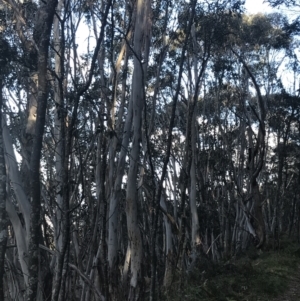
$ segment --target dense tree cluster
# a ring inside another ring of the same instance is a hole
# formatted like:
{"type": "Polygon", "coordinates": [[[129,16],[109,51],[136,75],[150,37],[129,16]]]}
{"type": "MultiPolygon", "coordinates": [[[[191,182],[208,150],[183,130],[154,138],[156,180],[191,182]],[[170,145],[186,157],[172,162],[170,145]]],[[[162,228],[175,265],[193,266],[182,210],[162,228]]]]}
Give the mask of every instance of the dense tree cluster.
{"type": "MultiPolygon", "coordinates": [[[[282,234],[300,238],[300,131],[299,34],[300,30],[299,19],[291,20],[280,13],[248,15],[243,12],[243,1],[235,0],[201,1],[138,0],[126,1],[103,0],[99,1],[71,0],[2,0],[0,4],[0,186],[0,300],[38,301],[79,300],[160,300],[176,280],[183,284],[191,272],[203,261],[217,262],[243,253],[251,246],[261,249],[278,246],[282,234]]],[[[293,1],[268,1],[273,5],[298,5],[293,1]]]]}

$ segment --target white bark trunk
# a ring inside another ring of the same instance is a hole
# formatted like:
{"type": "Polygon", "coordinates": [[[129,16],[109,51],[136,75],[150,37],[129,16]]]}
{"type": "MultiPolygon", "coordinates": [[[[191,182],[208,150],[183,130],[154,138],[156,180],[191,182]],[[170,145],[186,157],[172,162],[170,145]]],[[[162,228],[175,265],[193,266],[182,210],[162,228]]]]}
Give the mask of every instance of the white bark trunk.
{"type": "Polygon", "coordinates": [[[195,112],[193,115],[191,134],[192,159],[190,173],[190,179],[191,183],[190,190],[190,206],[192,221],[192,246],[193,248],[200,245],[201,241],[199,233],[199,221],[197,208],[196,201],[196,170],[195,166],[196,144],[196,132],[195,134],[196,129],[195,122],[196,122],[195,117],[195,112]]]}
{"type": "MultiPolygon", "coordinates": [[[[172,236],[172,232],[171,225],[166,215],[164,215],[165,236],[165,244],[166,264],[164,277],[163,284],[166,288],[167,287],[171,284],[173,275],[173,251],[172,236]]],[[[167,208],[164,195],[163,197],[162,195],[160,202],[161,207],[167,212],[167,208]]]]}
{"type": "Polygon", "coordinates": [[[119,215],[119,211],[118,207],[121,196],[121,186],[124,174],[127,152],[130,137],[132,122],[132,102],[130,101],[129,105],[128,112],[125,123],[123,134],[122,144],[119,159],[113,191],[112,196],[110,200],[109,211],[109,221],[108,244],[108,257],[109,267],[112,268],[116,259],[118,247],[118,235],[119,215]]]}
{"type": "Polygon", "coordinates": [[[26,260],[28,253],[28,247],[26,239],[26,232],[22,225],[18,215],[14,207],[14,206],[9,199],[7,199],[6,204],[6,209],[10,220],[13,226],[14,233],[16,238],[16,242],[18,251],[19,260],[21,267],[24,279],[25,284],[27,287],[28,283],[28,264],[26,260]]]}
{"type": "Polygon", "coordinates": [[[17,162],[13,148],[12,140],[10,134],[6,125],[3,120],[3,136],[5,148],[5,159],[7,166],[8,175],[16,197],[18,202],[19,207],[23,215],[25,222],[26,230],[26,234],[25,236],[28,241],[28,237],[30,229],[30,217],[31,207],[28,199],[23,188],[19,170],[17,162]]]}
{"type": "Polygon", "coordinates": [[[130,283],[131,287],[129,297],[129,299],[135,299],[138,293],[136,290],[140,278],[142,255],[142,246],[141,235],[138,223],[137,192],[138,165],[139,161],[141,137],[142,115],[144,98],[143,95],[143,82],[142,57],[141,57],[143,42],[143,36],[145,12],[147,5],[146,1],[142,0],[137,0],[137,6],[136,19],[134,37],[134,50],[135,54],[134,61],[134,70],[132,82],[132,99],[131,99],[133,106],[133,131],[132,148],[130,154],[130,163],[128,175],[128,179],[126,197],[126,210],[128,235],[131,252],[131,278],[130,283]]]}

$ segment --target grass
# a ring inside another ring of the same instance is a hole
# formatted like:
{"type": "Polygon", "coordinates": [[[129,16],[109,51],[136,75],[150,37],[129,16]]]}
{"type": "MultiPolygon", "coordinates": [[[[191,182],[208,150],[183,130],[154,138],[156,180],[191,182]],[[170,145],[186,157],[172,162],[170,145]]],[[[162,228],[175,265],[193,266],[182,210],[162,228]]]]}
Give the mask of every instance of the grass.
{"type": "Polygon", "coordinates": [[[180,281],[175,281],[170,290],[165,295],[165,301],[183,301],[181,300],[191,301],[269,301],[286,291],[291,280],[298,270],[300,254],[300,245],[289,241],[280,243],[285,248],[278,251],[263,251],[255,256],[251,256],[247,254],[236,260],[233,259],[216,265],[209,265],[200,266],[196,269],[192,273],[180,288],[180,281]]]}

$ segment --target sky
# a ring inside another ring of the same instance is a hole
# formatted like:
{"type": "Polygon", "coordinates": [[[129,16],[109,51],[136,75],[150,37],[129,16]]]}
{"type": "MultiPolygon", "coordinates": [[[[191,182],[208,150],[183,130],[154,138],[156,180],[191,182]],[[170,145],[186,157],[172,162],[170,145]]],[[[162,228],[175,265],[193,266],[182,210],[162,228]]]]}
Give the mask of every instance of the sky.
{"type": "Polygon", "coordinates": [[[262,0],[246,0],[245,5],[246,8],[249,13],[253,14],[261,12],[262,13],[268,13],[274,11],[268,4],[262,2],[265,2],[262,0]]]}
{"type": "Polygon", "coordinates": [[[270,6],[263,0],[246,0],[245,2],[245,6],[248,12],[248,13],[252,14],[259,13],[264,13],[279,12],[283,13],[288,16],[288,18],[292,20],[299,16],[300,14],[300,7],[298,6],[299,7],[288,8],[284,6],[281,6],[280,9],[275,9],[270,6]]]}

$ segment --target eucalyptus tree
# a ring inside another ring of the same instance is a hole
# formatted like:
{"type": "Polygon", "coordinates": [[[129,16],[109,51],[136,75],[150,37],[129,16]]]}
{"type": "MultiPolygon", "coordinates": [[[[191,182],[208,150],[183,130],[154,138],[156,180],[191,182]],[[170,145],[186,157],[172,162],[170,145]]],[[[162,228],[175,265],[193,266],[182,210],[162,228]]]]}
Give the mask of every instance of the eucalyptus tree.
{"type": "Polygon", "coordinates": [[[27,169],[27,176],[30,180],[26,191],[25,187],[20,183],[20,176],[13,153],[11,142],[7,129],[3,129],[5,147],[7,152],[6,163],[8,166],[10,181],[15,188],[15,193],[25,221],[26,228],[22,228],[20,221],[16,215],[13,205],[9,203],[8,210],[16,234],[17,244],[20,247],[19,256],[26,286],[27,286],[26,297],[29,301],[38,299],[39,257],[39,245],[41,192],[40,187],[40,162],[45,119],[46,105],[48,96],[47,87],[47,72],[49,43],[53,18],[55,12],[56,2],[52,1],[45,5],[42,4],[38,9],[39,15],[34,27],[27,24],[22,7],[16,3],[11,2],[7,2],[14,14],[17,32],[19,38],[22,44],[27,51],[25,56],[29,60],[24,64],[28,63],[33,69],[35,80],[32,85],[33,89],[29,92],[29,112],[27,126],[28,134],[33,141],[27,140],[31,146],[24,146],[24,150],[34,146],[32,156],[26,157],[27,169]],[[39,95],[34,95],[33,90],[39,95]],[[27,232],[24,238],[24,231],[27,232]]]}
{"type": "MultiPolygon", "coordinates": [[[[291,156],[273,154],[267,140],[270,131],[276,131],[272,119],[279,112],[267,110],[271,95],[278,91],[277,61],[270,61],[275,52],[289,49],[293,38],[286,19],[280,16],[242,16],[242,1],[175,2],[142,0],[134,1],[52,1],[37,3],[33,1],[19,2],[6,0],[5,5],[8,21],[6,29],[9,47],[18,49],[13,64],[9,64],[8,75],[2,86],[4,98],[2,118],[7,178],[6,210],[9,220],[9,245],[5,257],[4,295],[24,301],[21,291],[27,291],[29,300],[144,300],[149,290],[151,300],[157,300],[162,290],[169,289],[176,274],[180,271],[181,285],[203,254],[215,261],[236,252],[240,243],[246,248],[250,236],[244,234],[245,230],[257,238],[256,245],[262,246],[264,238],[264,213],[268,216],[267,229],[274,214],[274,203],[262,211],[262,199],[268,192],[262,186],[289,189],[289,183],[296,183],[296,176],[284,175],[277,186],[269,180],[266,173],[275,171],[268,165],[272,158],[280,159],[285,169],[292,173],[291,156]],[[277,19],[281,28],[275,27],[277,19]]],[[[297,108],[291,116],[288,108],[283,112],[278,137],[286,137],[285,147],[292,139],[295,145],[297,108]]],[[[291,215],[296,209],[279,218],[281,225],[288,215],[293,226],[298,220],[291,215]]],[[[277,203],[285,210],[288,202],[277,203]]],[[[1,250],[5,250],[6,243],[4,239],[1,250]]],[[[6,229],[3,221],[1,231],[6,229]]]]}
{"type": "MultiPolygon", "coordinates": [[[[0,267],[0,298],[4,301],[4,290],[3,283],[5,255],[7,242],[7,224],[6,201],[6,174],[4,154],[4,148],[2,130],[0,136],[0,166],[1,170],[0,175],[1,181],[0,196],[1,200],[0,207],[0,216],[1,220],[0,225],[0,267]]],[[[1,88],[0,102],[0,107],[2,110],[3,97],[2,92],[1,88]]],[[[1,80],[1,87],[2,89],[2,78],[1,80]]],[[[0,120],[2,124],[2,121],[0,116],[0,120]]]]}
{"type": "MultiPolygon", "coordinates": [[[[245,53],[239,54],[235,53],[239,58],[248,74],[249,78],[252,81],[257,94],[258,103],[255,110],[253,106],[253,102],[249,102],[250,111],[256,115],[255,119],[258,119],[258,132],[256,138],[256,145],[252,144],[251,136],[254,133],[251,125],[251,117],[247,113],[248,127],[252,132],[248,137],[248,165],[252,159],[252,163],[254,153],[260,152],[260,159],[258,159],[255,171],[253,173],[253,167],[248,166],[250,171],[252,184],[256,184],[252,187],[254,200],[254,219],[253,224],[255,232],[259,238],[258,246],[263,243],[265,234],[265,222],[263,216],[263,202],[261,192],[257,190],[258,185],[254,182],[260,182],[259,177],[253,182],[254,177],[258,171],[262,174],[262,169],[264,164],[266,149],[266,126],[267,121],[266,117],[268,105],[267,99],[271,93],[274,93],[276,86],[278,69],[282,61],[271,60],[272,57],[276,57],[275,52],[280,53],[289,52],[293,46],[292,33],[288,30],[284,30],[289,26],[286,18],[276,14],[272,14],[264,17],[259,16],[253,17],[249,27],[253,35],[254,40],[250,39],[250,44],[255,45],[256,54],[258,50],[260,57],[265,58],[265,63],[256,63],[256,59],[251,60],[251,69],[244,59],[245,53]],[[259,27],[260,33],[256,35],[255,32],[259,27]],[[279,30],[276,25],[281,23],[282,25],[279,30]],[[266,97],[261,96],[264,89],[266,97]],[[269,33],[272,32],[271,39],[269,33]],[[255,42],[255,37],[259,38],[255,42]],[[264,30],[262,34],[262,29],[264,30]]],[[[247,34],[247,39],[250,37],[247,34]]]]}
{"type": "Polygon", "coordinates": [[[5,151],[3,135],[2,130],[2,117],[3,103],[4,77],[7,72],[5,72],[8,64],[11,58],[9,54],[11,48],[8,42],[4,38],[1,32],[0,41],[0,52],[2,57],[0,67],[0,129],[1,127],[0,134],[0,179],[1,183],[0,190],[0,297],[3,301],[5,296],[4,287],[5,256],[6,251],[8,236],[8,230],[7,232],[8,222],[6,210],[6,198],[7,194],[6,191],[7,181],[6,177],[5,156],[5,151]]]}
{"type": "MultiPolygon", "coordinates": [[[[205,131],[201,134],[204,148],[202,152],[206,157],[201,158],[202,166],[198,164],[199,184],[203,186],[206,192],[199,195],[211,199],[218,219],[214,219],[214,228],[211,239],[204,238],[204,241],[214,241],[213,237],[218,236],[214,244],[227,254],[246,248],[249,242],[248,232],[255,237],[259,237],[256,243],[259,247],[264,241],[264,228],[265,224],[263,202],[264,187],[260,186],[261,192],[257,191],[256,181],[262,185],[266,165],[265,160],[267,138],[265,131],[268,116],[264,112],[268,107],[268,95],[278,90],[278,69],[282,62],[282,55],[288,54],[293,47],[293,34],[285,30],[289,25],[286,18],[278,15],[234,16],[227,18],[220,31],[225,39],[219,39],[212,62],[212,75],[207,81],[207,91],[202,104],[203,116],[203,122],[198,125],[205,131]],[[252,94],[251,81],[259,100],[258,104],[252,94]],[[274,20],[281,20],[281,28],[276,27],[274,20]],[[261,157],[253,160],[252,151],[261,157]],[[257,181],[252,177],[259,175],[257,181]],[[273,59],[279,56],[279,60],[273,59]],[[263,98],[262,93],[267,94],[263,98]],[[208,128],[211,132],[207,134],[208,128]]],[[[213,253],[217,248],[209,248],[213,253]]],[[[219,257],[217,250],[214,259],[219,257]]]]}
{"type": "MultiPolygon", "coordinates": [[[[3,130],[7,155],[6,162],[8,166],[9,176],[26,226],[22,226],[22,221],[16,214],[14,206],[10,203],[7,209],[16,237],[20,262],[24,278],[24,285],[28,290],[28,299],[43,299],[43,294],[51,294],[51,282],[44,283],[43,275],[39,273],[38,264],[39,244],[44,245],[44,241],[49,248],[49,241],[46,236],[42,237],[40,218],[41,194],[41,183],[44,204],[48,204],[44,183],[48,183],[48,188],[55,187],[49,178],[43,179],[43,175],[40,171],[41,153],[42,147],[50,147],[46,140],[43,145],[43,140],[45,124],[45,115],[49,94],[48,84],[50,75],[47,71],[49,66],[48,53],[50,45],[50,38],[52,27],[52,22],[57,2],[50,2],[37,6],[33,1],[24,4],[7,1],[7,10],[11,9],[16,20],[16,28],[21,47],[23,47],[25,60],[20,60],[22,69],[30,73],[29,80],[29,90],[26,81],[23,87],[28,97],[27,126],[23,137],[17,137],[23,149],[22,173],[26,176],[21,178],[14,153],[11,139],[6,125],[3,130]],[[37,298],[37,281],[38,277],[42,283],[37,298]],[[34,12],[40,17],[36,20],[32,19],[34,12]],[[30,189],[28,189],[28,179],[30,179],[30,189]],[[42,288],[45,284],[49,288],[42,288]]],[[[69,243],[68,210],[68,175],[60,170],[60,166],[65,162],[63,168],[68,170],[68,160],[71,151],[73,128],[76,119],[76,105],[73,113],[74,117],[69,128],[68,136],[63,134],[66,124],[65,106],[62,101],[66,80],[64,69],[64,37],[58,38],[57,20],[61,21],[61,26],[64,34],[65,15],[60,19],[61,14],[58,14],[54,25],[55,29],[54,49],[56,60],[54,76],[56,76],[57,82],[55,93],[55,100],[58,106],[57,113],[63,125],[60,129],[62,133],[61,139],[56,136],[54,140],[63,150],[59,149],[56,157],[57,177],[58,185],[63,188],[58,191],[64,198],[62,203],[59,198],[56,203],[64,218],[62,224],[59,213],[57,223],[53,223],[58,256],[52,258],[58,258],[57,268],[55,272],[56,278],[52,299],[57,300],[59,291],[62,297],[65,293],[65,277],[61,280],[62,271],[66,266],[67,262],[64,258],[69,243]],[[67,160],[61,163],[60,158],[66,156],[67,160]],[[69,152],[62,153],[65,147],[69,152]],[[64,181],[65,185],[60,184],[64,181]]],[[[76,95],[77,103],[81,95],[90,85],[99,48],[102,40],[105,23],[104,21],[88,79],[85,86],[78,90],[76,95]]],[[[49,267],[49,255],[40,258],[40,264],[44,259],[44,268],[49,267]]],[[[69,2],[63,8],[66,15],[70,12],[69,2]]],[[[46,232],[48,227],[43,216],[43,225],[46,232]]],[[[58,9],[63,9],[61,1],[58,9]]],[[[42,155],[47,155],[47,149],[42,155]]],[[[108,2],[108,12],[110,2],[108,2]]],[[[23,111],[19,111],[20,116],[23,111]]]]}
{"type": "Polygon", "coordinates": [[[274,141],[267,158],[268,162],[268,175],[273,175],[273,179],[269,181],[265,193],[268,200],[267,213],[267,223],[270,233],[277,245],[280,233],[291,233],[294,227],[294,220],[296,212],[296,201],[298,193],[297,183],[298,178],[295,174],[297,167],[296,159],[298,150],[296,145],[297,135],[297,121],[299,118],[299,110],[298,97],[290,95],[283,91],[282,93],[271,95],[269,100],[270,112],[268,118],[268,123],[269,131],[272,136],[274,141]]]}

